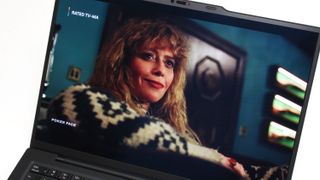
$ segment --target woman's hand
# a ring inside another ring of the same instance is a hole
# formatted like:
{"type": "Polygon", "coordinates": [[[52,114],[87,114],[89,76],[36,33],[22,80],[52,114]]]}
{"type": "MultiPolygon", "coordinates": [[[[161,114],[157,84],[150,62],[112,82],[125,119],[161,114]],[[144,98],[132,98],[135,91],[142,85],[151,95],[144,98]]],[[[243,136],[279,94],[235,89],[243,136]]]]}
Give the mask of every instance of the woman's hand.
{"type": "Polygon", "coordinates": [[[221,161],[222,165],[228,169],[238,174],[244,178],[244,179],[248,178],[248,176],[244,169],[244,167],[238,162],[232,158],[224,156],[223,157],[221,161]]]}

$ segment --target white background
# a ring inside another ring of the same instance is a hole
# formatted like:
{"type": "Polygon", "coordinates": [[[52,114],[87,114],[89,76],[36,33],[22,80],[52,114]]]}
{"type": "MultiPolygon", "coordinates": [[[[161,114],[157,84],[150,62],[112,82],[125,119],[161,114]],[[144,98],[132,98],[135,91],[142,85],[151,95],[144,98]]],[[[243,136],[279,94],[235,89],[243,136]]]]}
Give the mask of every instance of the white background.
{"type": "MultiPolygon", "coordinates": [[[[0,105],[0,179],[6,179],[17,163],[27,147],[29,146],[33,121],[36,107],[36,99],[37,99],[48,37],[54,2],[53,0],[30,0],[26,1],[6,0],[1,0],[0,3],[0,105]]],[[[316,26],[320,27],[320,18],[319,7],[316,0],[292,1],[266,0],[268,1],[244,0],[240,2],[231,0],[196,0],[204,2],[223,6],[229,10],[253,15],[260,16],[316,26]]],[[[320,150],[319,139],[320,125],[318,117],[316,113],[319,108],[317,103],[320,99],[320,75],[318,71],[316,75],[312,91],[299,150],[297,157],[293,178],[294,180],[315,179],[319,179],[319,165],[320,159],[319,154],[320,150]]]]}

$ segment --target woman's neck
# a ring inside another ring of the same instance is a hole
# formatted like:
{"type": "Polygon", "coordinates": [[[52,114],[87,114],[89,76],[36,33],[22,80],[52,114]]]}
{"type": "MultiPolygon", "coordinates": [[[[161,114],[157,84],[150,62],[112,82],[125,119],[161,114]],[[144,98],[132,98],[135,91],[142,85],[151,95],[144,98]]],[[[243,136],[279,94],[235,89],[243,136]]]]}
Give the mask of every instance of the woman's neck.
{"type": "Polygon", "coordinates": [[[150,104],[151,103],[145,102],[143,102],[137,99],[136,100],[136,104],[138,108],[146,112],[148,112],[150,104]]]}
{"type": "Polygon", "coordinates": [[[149,107],[150,104],[148,103],[138,103],[138,107],[146,111],[148,111],[149,107]]]}

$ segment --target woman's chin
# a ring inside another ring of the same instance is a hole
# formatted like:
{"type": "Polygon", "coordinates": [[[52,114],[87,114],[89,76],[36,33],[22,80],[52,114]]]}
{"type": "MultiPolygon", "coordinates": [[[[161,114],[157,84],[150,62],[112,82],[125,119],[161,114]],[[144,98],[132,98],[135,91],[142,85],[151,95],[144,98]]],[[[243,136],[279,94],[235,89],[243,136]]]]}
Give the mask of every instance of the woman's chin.
{"type": "Polygon", "coordinates": [[[150,95],[148,97],[147,95],[144,99],[147,101],[145,102],[151,103],[155,103],[159,101],[162,97],[163,96],[150,95]]]}

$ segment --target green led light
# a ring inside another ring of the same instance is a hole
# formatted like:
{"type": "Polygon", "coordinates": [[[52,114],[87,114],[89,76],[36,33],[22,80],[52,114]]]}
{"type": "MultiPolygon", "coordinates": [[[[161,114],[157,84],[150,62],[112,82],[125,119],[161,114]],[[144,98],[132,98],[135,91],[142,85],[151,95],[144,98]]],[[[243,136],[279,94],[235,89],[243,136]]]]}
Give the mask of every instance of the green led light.
{"type": "Polygon", "coordinates": [[[277,72],[276,77],[276,79],[280,86],[281,87],[288,92],[303,100],[305,96],[305,92],[307,84],[307,83],[296,76],[292,74],[284,69],[280,67],[277,72]]]}

